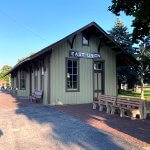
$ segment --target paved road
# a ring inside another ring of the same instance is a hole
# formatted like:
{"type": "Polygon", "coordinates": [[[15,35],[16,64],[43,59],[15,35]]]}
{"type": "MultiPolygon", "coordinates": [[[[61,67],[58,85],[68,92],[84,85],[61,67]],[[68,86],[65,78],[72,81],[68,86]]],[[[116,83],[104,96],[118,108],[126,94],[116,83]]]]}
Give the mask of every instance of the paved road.
{"type": "Polygon", "coordinates": [[[0,110],[0,150],[49,150],[47,149],[54,150],[76,150],[80,149],[91,150],[117,150],[124,149],[128,150],[135,149],[137,150],[138,148],[116,137],[106,133],[93,127],[78,120],[62,112],[58,111],[54,108],[48,106],[38,105],[33,105],[26,107],[18,107],[15,109],[6,109],[0,110]]]}

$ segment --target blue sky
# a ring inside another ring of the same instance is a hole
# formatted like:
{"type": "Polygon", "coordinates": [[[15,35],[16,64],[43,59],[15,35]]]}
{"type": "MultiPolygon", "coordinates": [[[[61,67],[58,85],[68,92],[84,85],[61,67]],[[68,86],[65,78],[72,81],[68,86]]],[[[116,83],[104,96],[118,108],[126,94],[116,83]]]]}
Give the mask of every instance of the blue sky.
{"type": "MultiPolygon", "coordinates": [[[[16,64],[18,59],[27,56],[32,53],[36,52],[45,47],[58,40],[80,28],[85,25],[93,21],[97,22],[102,28],[106,31],[110,30],[113,26],[116,19],[115,15],[108,11],[108,6],[111,5],[111,0],[77,0],[73,1],[69,0],[15,0],[0,0],[0,69],[3,65],[7,64],[12,66],[16,64]]],[[[132,21],[132,17],[127,17],[123,14],[119,17],[129,29],[129,31],[132,31],[131,25],[132,21]]]]}

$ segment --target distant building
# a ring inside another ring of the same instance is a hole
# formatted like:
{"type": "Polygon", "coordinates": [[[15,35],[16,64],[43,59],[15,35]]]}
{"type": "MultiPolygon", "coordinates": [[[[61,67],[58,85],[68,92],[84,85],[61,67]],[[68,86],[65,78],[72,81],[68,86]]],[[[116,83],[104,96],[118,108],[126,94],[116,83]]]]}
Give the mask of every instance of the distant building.
{"type": "Polygon", "coordinates": [[[2,87],[6,87],[7,85],[7,81],[4,80],[0,80],[0,89],[2,87]]]}

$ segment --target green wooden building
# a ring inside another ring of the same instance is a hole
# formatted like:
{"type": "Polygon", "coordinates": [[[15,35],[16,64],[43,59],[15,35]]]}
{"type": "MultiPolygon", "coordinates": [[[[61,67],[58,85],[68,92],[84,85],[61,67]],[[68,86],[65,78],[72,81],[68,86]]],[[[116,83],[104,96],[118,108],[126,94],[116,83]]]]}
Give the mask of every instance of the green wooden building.
{"type": "Polygon", "coordinates": [[[43,96],[42,100],[44,104],[49,104],[53,105],[62,104],[75,104],[90,103],[100,94],[113,95],[113,96],[117,95],[117,84],[116,67],[123,65],[130,65],[136,63],[136,60],[128,53],[120,47],[118,43],[113,40],[101,27],[94,22],[92,22],[57,42],[45,48],[31,56],[23,60],[13,67],[14,68],[10,71],[12,82],[12,87],[17,89],[17,96],[29,98],[30,95],[36,90],[43,90],[43,96]]]}

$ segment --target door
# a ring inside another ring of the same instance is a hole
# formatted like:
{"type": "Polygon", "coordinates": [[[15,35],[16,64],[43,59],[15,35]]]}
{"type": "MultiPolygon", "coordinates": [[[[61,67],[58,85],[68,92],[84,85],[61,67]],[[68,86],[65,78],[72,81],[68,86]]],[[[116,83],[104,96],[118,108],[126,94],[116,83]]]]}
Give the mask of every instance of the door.
{"type": "Polygon", "coordinates": [[[93,99],[96,100],[98,99],[98,95],[100,94],[104,94],[104,62],[100,61],[93,61],[93,99]]]}

